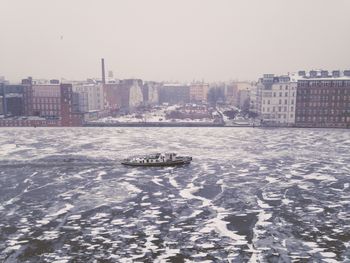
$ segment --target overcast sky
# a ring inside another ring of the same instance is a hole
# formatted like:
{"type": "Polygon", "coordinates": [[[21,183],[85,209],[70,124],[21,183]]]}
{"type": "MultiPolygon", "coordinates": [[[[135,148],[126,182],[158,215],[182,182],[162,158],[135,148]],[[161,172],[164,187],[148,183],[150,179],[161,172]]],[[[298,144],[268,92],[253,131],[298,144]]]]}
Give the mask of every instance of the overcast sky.
{"type": "Polygon", "coordinates": [[[107,70],[112,70],[116,78],[141,78],[145,80],[191,81],[196,80],[215,81],[235,79],[246,80],[256,80],[262,73],[285,73],[305,69],[323,68],[328,70],[350,68],[350,0],[344,0],[0,0],[0,74],[13,82],[30,75],[36,78],[50,78],[83,79],[90,77],[100,77],[100,58],[105,57],[107,70]]]}

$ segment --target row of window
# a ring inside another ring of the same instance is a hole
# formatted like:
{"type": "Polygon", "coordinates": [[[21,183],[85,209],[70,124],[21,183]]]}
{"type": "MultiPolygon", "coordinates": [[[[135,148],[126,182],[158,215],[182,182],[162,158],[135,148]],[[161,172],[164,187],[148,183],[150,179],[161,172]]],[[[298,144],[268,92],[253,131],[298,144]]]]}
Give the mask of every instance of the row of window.
{"type": "Polygon", "coordinates": [[[36,115],[41,116],[60,116],[60,113],[57,111],[37,111],[33,113],[36,115]]]}
{"type": "Polygon", "coordinates": [[[334,96],[327,95],[329,96],[323,96],[317,95],[315,96],[298,96],[297,99],[300,100],[304,100],[321,101],[326,101],[330,100],[337,101],[346,101],[350,103],[350,95],[346,96],[347,95],[341,96],[334,96]]]}
{"type": "MultiPolygon", "coordinates": [[[[263,97],[277,97],[277,93],[278,92],[264,92],[263,95],[263,97]]],[[[285,92],[284,95],[286,97],[295,97],[295,92],[293,92],[289,94],[289,92],[285,92]]],[[[283,97],[283,92],[279,92],[278,95],[279,95],[278,97],[283,97]]]]}
{"type": "Polygon", "coordinates": [[[327,107],[340,108],[344,108],[349,107],[349,103],[343,102],[345,103],[339,102],[298,102],[297,105],[297,107],[327,107]]]}
{"type": "MultiPolygon", "coordinates": [[[[265,119],[277,119],[275,118],[282,119],[287,119],[288,115],[289,114],[264,114],[263,117],[265,119]]],[[[289,115],[291,119],[292,118],[294,117],[294,114],[291,114],[289,115]]]]}
{"type": "Polygon", "coordinates": [[[315,117],[297,117],[296,120],[298,122],[306,122],[310,121],[317,122],[327,122],[325,121],[332,122],[350,122],[350,117],[319,117],[313,116],[315,117]]]}
{"type": "MultiPolygon", "coordinates": [[[[285,113],[286,112],[288,111],[288,107],[287,106],[281,107],[282,106],[277,107],[273,106],[272,108],[268,107],[267,108],[263,107],[262,110],[263,113],[266,112],[270,112],[271,109],[272,112],[276,112],[277,109],[279,111],[277,112],[282,112],[282,109],[285,113]],[[266,111],[265,110],[266,108],[266,111]]],[[[290,111],[294,111],[294,107],[292,105],[290,108],[290,111]]]]}
{"type": "Polygon", "coordinates": [[[59,104],[33,104],[33,109],[36,110],[36,109],[41,110],[59,110],[61,109],[61,105],[59,104]]]}
{"type": "MultiPolygon", "coordinates": [[[[284,89],[287,90],[289,89],[289,85],[286,85],[284,89]]],[[[281,91],[283,89],[283,85],[280,85],[279,89],[280,88],[281,91]]],[[[291,86],[291,90],[294,90],[294,86],[291,86]]]]}
{"type": "Polygon", "coordinates": [[[300,94],[350,94],[350,88],[348,89],[298,89],[297,93],[300,94]]]}
{"type": "Polygon", "coordinates": [[[341,115],[350,114],[350,110],[343,109],[343,110],[325,109],[307,109],[302,110],[297,110],[297,114],[300,115],[327,115],[331,114],[332,115],[336,115],[343,114],[341,115]]]}
{"type": "MultiPolygon", "coordinates": [[[[271,105],[270,100],[265,100],[267,101],[263,100],[263,104],[265,105],[266,104],[270,105],[270,103],[271,105]]],[[[286,98],[284,101],[284,104],[288,104],[288,100],[286,98]]],[[[292,99],[291,101],[290,99],[290,104],[294,104],[294,99],[292,99]]],[[[282,99],[279,99],[279,103],[277,104],[282,104],[282,99]]]]}
{"type": "Polygon", "coordinates": [[[33,103],[60,103],[60,98],[33,98],[33,103]]]}
{"type": "Polygon", "coordinates": [[[350,80],[332,80],[334,81],[328,80],[330,81],[298,81],[298,87],[310,87],[308,86],[315,87],[337,87],[350,86],[350,80]]]}

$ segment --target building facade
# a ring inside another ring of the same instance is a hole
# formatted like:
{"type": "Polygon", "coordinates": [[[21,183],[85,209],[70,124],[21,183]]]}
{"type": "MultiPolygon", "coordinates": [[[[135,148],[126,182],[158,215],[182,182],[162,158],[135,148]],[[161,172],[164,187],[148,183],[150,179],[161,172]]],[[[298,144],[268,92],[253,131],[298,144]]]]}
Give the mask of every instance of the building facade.
{"type": "Polygon", "coordinates": [[[79,108],[82,112],[95,111],[100,111],[104,110],[105,102],[104,97],[105,99],[104,88],[102,84],[87,84],[83,83],[79,84],[80,83],[73,85],[73,92],[78,93],[78,100],[80,104],[79,108]]]}
{"type": "Polygon", "coordinates": [[[189,103],[190,101],[190,88],[188,85],[176,84],[164,84],[161,88],[159,92],[159,102],[161,103],[178,104],[182,104],[189,103]]]}
{"type": "Polygon", "coordinates": [[[209,88],[209,84],[205,83],[192,83],[190,86],[190,91],[189,89],[190,95],[190,101],[193,102],[199,102],[206,103],[207,101],[208,94],[209,88]]]}
{"type": "Polygon", "coordinates": [[[338,71],[333,71],[331,75],[326,71],[311,71],[309,75],[303,74],[302,78],[298,80],[297,102],[296,121],[296,126],[301,127],[323,127],[350,128],[350,72],[346,71],[342,72],[338,71]]]}
{"type": "Polygon", "coordinates": [[[4,114],[0,114],[1,115],[10,116],[8,117],[15,116],[22,116],[24,113],[24,87],[21,85],[16,85],[2,84],[0,87],[0,91],[2,110],[0,111],[4,114]]]}
{"type": "Polygon", "coordinates": [[[268,125],[291,126],[295,125],[296,98],[297,90],[297,82],[293,80],[290,76],[276,76],[272,74],[265,74],[259,81],[257,85],[257,100],[260,100],[256,103],[258,110],[258,112],[263,124],[268,125]]]}
{"type": "Polygon", "coordinates": [[[0,126],[81,126],[83,121],[83,115],[75,111],[73,103],[73,93],[71,84],[60,84],[56,82],[41,84],[33,84],[32,79],[26,79],[22,81],[22,85],[13,85],[3,86],[0,90],[0,92],[3,97],[4,118],[0,119],[0,126]]]}

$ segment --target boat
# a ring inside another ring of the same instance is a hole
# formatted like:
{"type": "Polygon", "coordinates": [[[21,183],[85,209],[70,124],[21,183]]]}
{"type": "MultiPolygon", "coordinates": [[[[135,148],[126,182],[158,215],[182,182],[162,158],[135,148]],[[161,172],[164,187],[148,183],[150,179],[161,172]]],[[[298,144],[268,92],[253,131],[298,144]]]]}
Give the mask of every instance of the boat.
{"type": "Polygon", "coordinates": [[[148,166],[146,167],[153,166],[172,166],[190,164],[191,160],[192,162],[192,157],[188,156],[179,156],[178,157],[176,153],[155,153],[157,154],[153,154],[141,156],[136,156],[125,159],[121,162],[121,164],[131,166],[148,166]]]}

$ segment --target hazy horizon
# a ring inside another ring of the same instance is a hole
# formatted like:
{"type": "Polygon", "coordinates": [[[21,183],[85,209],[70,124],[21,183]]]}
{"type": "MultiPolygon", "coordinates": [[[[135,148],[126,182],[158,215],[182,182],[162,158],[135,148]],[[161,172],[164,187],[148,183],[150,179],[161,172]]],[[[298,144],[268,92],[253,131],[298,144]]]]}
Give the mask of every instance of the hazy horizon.
{"type": "Polygon", "coordinates": [[[1,6],[0,29],[1,34],[0,49],[0,75],[14,83],[27,76],[38,78],[62,78],[79,80],[91,77],[100,77],[100,58],[105,58],[107,72],[112,69],[115,78],[140,78],[146,80],[188,82],[194,80],[216,81],[241,80],[255,80],[264,73],[282,73],[319,68],[328,69],[349,69],[350,23],[349,19],[350,1],[344,0],[312,0],[308,1],[294,0],[251,0],[246,1],[224,0],[219,1],[199,0],[152,0],[144,1],[130,0],[126,1],[68,0],[55,1],[41,0],[24,1],[16,0],[2,0],[1,6]]]}

